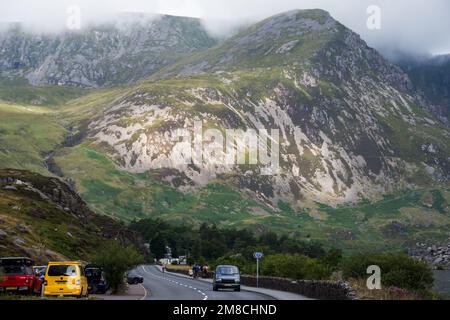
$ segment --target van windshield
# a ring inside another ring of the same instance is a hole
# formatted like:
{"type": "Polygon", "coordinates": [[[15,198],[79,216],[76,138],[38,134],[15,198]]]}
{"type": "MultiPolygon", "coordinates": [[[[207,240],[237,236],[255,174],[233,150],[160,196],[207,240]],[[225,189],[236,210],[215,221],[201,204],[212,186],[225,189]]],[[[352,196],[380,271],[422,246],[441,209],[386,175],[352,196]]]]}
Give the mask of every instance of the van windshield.
{"type": "Polygon", "coordinates": [[[239,274],[239,271],[237,267],[219,267],[216,271],[217,274],[226,275],[232,275],[239,274]]]}
{"type": "Polygon", "coordinates": [[[70,265],[52,265],[54,266],[50,266],[48,272],[48,276],[73,276],[77,275],[77,271],[76,266],[70,265]]]}

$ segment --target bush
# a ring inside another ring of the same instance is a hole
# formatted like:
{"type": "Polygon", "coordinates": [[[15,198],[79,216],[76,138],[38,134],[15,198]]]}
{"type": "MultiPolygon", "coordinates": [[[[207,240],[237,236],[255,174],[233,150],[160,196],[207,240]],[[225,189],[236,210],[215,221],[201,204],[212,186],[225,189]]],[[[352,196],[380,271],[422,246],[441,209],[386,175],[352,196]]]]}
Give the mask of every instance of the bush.
{"type": "Polygon", "coordinates": [[[116,293],[119,287],[123,282],[125,272],[144,262],[143,256],[136,251],[133,247],[127,247],[125,248],[116,242],[113,242],[100,249],[97,254],[93,257],[92,262],[104,270],[106,279],[110,285],[114,293],[116,293]]]}
{"type": "Polygon", "coordinates": [[[425,263],[417,261],[405,254],[377,253],[359,253],[343,259],[342,268],[344,279],[357,278],[368,278],[367,268],[372,265],[376,265],[380,267],[381,271],[381,277],[382,285],[390,287],[395,287],[413,290],[427,290],[431,288],[434,280],[432,271],[425,263]]]}
{"type": "Polygon", "coordinates": [[[337,271],[342,260],[342,251],[338,249],[330,249],[326,255],[320,259],[330,270],[331,271],[337,271]]]}
{"type": "Polygon", "coordinates": [[[319,280],[328,279],[331,274],[328,267],[317,259],[310,258],[306,256],[297,254],[276,254],[272,255],[268,255],[261,260],[261,274],[267,276],[271,276],[295,279],[310,280],[319,280]]]}

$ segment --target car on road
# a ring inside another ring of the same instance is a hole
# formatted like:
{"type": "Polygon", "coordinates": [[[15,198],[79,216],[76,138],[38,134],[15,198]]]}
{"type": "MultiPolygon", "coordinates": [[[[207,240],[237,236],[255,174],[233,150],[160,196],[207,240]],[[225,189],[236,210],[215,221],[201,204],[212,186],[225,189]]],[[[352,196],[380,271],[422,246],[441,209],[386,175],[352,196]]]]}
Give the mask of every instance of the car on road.
{"type": "Polygon", "coordinates": [[[34,263],[30,258],[24,257],[6,257],[0,259],[0,292],[11,292],[23,294],[30,294],[39,293],[41,289],[42,280],[34,274],[32,267],[34,263]]]}
{"type": "Polygon", "coordinates": [[[44,296],[75,296],[80,298],[88,296],[88,282],[84,272],[84,269],[81,262],[73,261],[67,261],[63,262],[50,262],[46,270],[44,286],[44,296]]]}
{"type": "Polygon", "coordinates": [[[127,275],[127,283],[131,285],[143,284],[142,283],[144,282],[144,278],[143,277],[132,272],[129,272],[127,275]]]}
{"type": "Polygon", "coordinates": [[[229,265],[220,265],[216,267],[213,278],[213,291],[217,291],[220,289],[232,289],[235,291],[240,291],[241,287],[240,286],[240,271],[237,266],[229,265]]]}
{"type": "Polygon", "coordinates": [[[89,293],[94,294],[96,293],[105,294],[109,288],[109,284],[106,280],[106,278],[105,274],[102,269],[96,266],[92,265],[89,265],[85,267],[85,274],[87,278],[88,282],[89,293]]]}

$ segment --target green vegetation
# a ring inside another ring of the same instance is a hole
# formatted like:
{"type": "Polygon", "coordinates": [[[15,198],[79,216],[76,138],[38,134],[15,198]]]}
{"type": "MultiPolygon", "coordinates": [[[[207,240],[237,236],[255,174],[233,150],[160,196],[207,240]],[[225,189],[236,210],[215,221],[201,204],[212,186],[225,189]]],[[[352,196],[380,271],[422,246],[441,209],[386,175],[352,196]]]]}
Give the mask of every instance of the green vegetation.
{"type": "Polygon", "coordinates": [[[381,277],[382,285],[389,287],[395,287],[418,291],[425,291],[431,289],[433,282],[433,274],[429,266],[422,262],[417,261],[410,257],[404,254],[382,253],[358,253],[345,258],[342,264],[343,275],[345,279],[358,278],[367,278],[367,267],[374,265],[379,266],[382,272],[381,277]]]}
{"type": "Polygon", "coordinates": [[[48,106],[56,107],[81,96],[87,93],[87,90],[69,87],[53,86],[32,86],[24,79],[0,79],[0,100],[9,103],[23,105],[48,106]]]}
{"type": "Polygon", "coordinates": [[[24,169],[49,174],[43,164],[46,155],[57,147],[64,139],[65,130],[54,120],[54,114],[50,109],[41,107],[0,104],[0,168],[11,168],[24,169]]]}
{"type": "Polygon", "coordinates": [[[387,290],[382,292],[387,298],[394,295],[427,297],[431,295],[430,290],[433,284],[433,275],[430,268],[424,263],[417,261],[403,253],[385,253],[365,252],[349,255],[343,255],[341,251],[336,249],[326,250],[320,243],[284,236],[278,236],[274,233],[268,231],[258,236],[249,230],[221,229],[214,225],[202,224],[199,229],[195,229],[171,225],[160,220],[147,219],[137,222],[133,222],[130,227],[141,234],[150,245],[151,253],[158,259],[164,257],[168,245],[171,249],[173,256],[187,255],[189,263],[209,264],[213,269],[219,264],[230,264],[239,266],[244,274],[254,275],[256,273],[253,252],[262,251],[265,255],[260,264],[260,275],[301,280],[327,280],[344,278],[354,284],[360,289],[360,282],[368,278],[367,270],[369,266],[376,265],[381,268],[382,286],[387,290]]]}
{"type": "Polygon", "coordinates": [[[112,289],[113,293],[116,293],[120,286],[123,284],[125,272],[143,263],[144,261],[143,257],[132,247],[123,247],[114,241],[106,246],[102,246],[91,259],[92,263],[102,268],[105,273],[106,278],[112,289]]]}
{"type": "Polygon", "coordinates": [[[267,253],[294,253],[303,254],[313,257],[319,257],[327,255],[325,249],[319,244],[313,241],[305,241],[286,236],[280,236],[275,233],[268,231],[258,235],[251,231],[246,229],[240,230],[232,228],[219,228],[215,225],[202,224],[193,232],[192,228],[188,226],[179,226],[167,223],[159,219],[144,219],[146,220],[135,221],[130,224],[130,229],[139,232],[150,245],[151,252],[157,258],[162,258],[166,252],[166,246],[171,247],[174,256],[188,254],[194,260],[203,258],[209,260],[216,259],[226,255],[242,254],[245,257],[252,257],[253,251],[262,250],[267,253]]]}

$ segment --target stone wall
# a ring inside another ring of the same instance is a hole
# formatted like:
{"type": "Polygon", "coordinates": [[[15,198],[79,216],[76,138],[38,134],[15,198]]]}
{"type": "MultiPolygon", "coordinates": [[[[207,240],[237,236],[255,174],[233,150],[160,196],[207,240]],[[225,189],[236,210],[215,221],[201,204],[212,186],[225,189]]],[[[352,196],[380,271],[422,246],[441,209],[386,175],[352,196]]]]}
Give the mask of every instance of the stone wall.
{"type": "MultiPolygon", "coordinates": [[[[284,291],[303,295],[309,298],[324,300],[350,300],[355,299],[355,293],[348,284],[344,282],[330,281],[300,280],[295,280],[283,278],[269,277],[259,277],[259,287],[269,289],[284,291]]],[[[241,278],[241,284],[247,286],[256,287],[256,277],[243,275],[241,278]]]]}
{"type": "MultiPolygon", "coordinates": [[[[299,280],[295,280],[283,278],[271,277],[259,277],[259,287],[262,288],[283,291],[303,295],[309,298],[324,300],[352,300],[356,297],[355,293],[348,284],[344,282],[332,281],[299,280]]],[[[241,284],[245,286],[256,287],[256,276],[241,275],[241,284]]],[[[185,270],[173,269],[168,266],[167,271],[183,274],[190,274],[185,270]]],[[[212,278],[212,274],[210,271],[206,278],[212,278]]]]}

